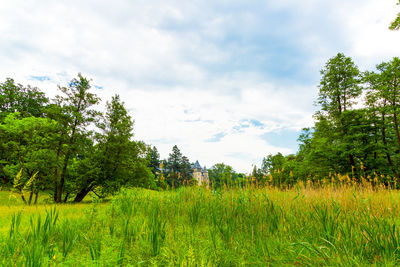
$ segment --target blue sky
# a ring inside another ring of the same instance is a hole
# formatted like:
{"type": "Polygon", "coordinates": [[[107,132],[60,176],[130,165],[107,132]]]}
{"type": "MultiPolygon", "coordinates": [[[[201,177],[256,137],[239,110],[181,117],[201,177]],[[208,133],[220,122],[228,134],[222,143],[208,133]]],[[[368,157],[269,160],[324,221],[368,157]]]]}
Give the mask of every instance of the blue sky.
{"type": "Polygon", "coordinates": [[[232,165],[236,171],[250,172],[253,164],[260,165],[262,158],[270,154],[280,152],[287,154],[296,152],[298,136],[302,128],[314,125],[312,115],[318,107],[313,105],[318,93],[319,72],[327,60],[340,52],[352,57],[361,70],[370,69],[379,63],[399,54],[400,33],[387,30],[389,24],[399,10],[394,0],[340,0],[336,1],[312,0],[297,1],[293,0],[268,1],[210,0],[181,1],[163,0],[116,0],[112,2],[99,0],[37,1],[16,0],[3,2],[0,9],[0,81],[10,76],[20,83],[41,87],[50,96],[57,95],[57,84],[64,85],[79,72],[93,80],[94,89],[104,101],[100,109],[113,94],[120,94],[135,121],[135,138],[158,147],[162,157],[166,158],[175,144],[193,161],[197,160],[208,167],[221,162],[232,165]]]}

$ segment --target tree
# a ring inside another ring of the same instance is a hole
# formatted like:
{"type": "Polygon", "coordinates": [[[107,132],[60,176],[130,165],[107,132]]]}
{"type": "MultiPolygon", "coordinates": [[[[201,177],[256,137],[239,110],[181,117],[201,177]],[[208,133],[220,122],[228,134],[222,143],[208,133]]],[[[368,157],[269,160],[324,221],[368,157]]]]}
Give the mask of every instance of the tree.
{"type": "MultiPolygon", "coordinates": [[[[380,155],[385,155],[388,164],[393,175],[399,180],[399,175],[395,162],[398,162],[398,152],[400,149],[399,114],[400,96],[400,59],[395,57],[392,61],[382,63],[376,66],[378,72],[366,72],[364,75],[368,90],[367,92],[366,103],[373,117],[374,133],[376,146],[375,157],[377,161],[380,155]]],[[[387,171],[380,169],[383,173],[387,173],[387,171]]]]}
{"type": "Polygon", "coordinates": [[[340,121],[342,113],[350,109],[355,102],[355,99],[361,94],[360,77],[359,78],[360,72],[350,57],[346,57],[343,53],[338,53],[336,57],[330,58],[321,73],[322,77],[320,82],[318,104],[320,104],[322,108],[332,119],[340,121]]]}
{"type": "Polygon", "coordinates": [[[45,105],[48,103],[48,98],[46,98],[44,93],[37,88],[33,88],[29,86],[25,87],[20,84],[15,84],[15,81],[13,79],[7,78],[5,82],[0,84],[0,123],[9,113],[19,112],[21,116],[31,116],[40,117],[44,115],[43,113],[45,105]]]}
{"type": "Polygon", "coordinates": [[[264,171],[263,173],[262,168],[258,168],[255,164],[253,167],[253,169],[251,174],[251,178],[253,182],[254,181],[261,186],[264,181],[265,176],[264,175],[264,171]]]}
{"type": "Polygon", "coordinates": [[[54,190],[54,201],[58,203],[62,201],[62,196],[65,203],[73,195],[75,202],[80,202],[89,192],[93,192],[100,197],[116,192],[123,186],[137,186],[151,188],[155,188],[154,176],[149,167],[149,148],[145,143],[138,141],[133,141],[133,121],[118,96],[114,96],[107,106],[107,113],[102,117],[100,112],[93,110],[92,106],[98,103],[100,99],[94,94],[90,92],[91,87],[89,80],[79,74],[65,87],[58,87],[62,93],[48,105],[46,96],[36,88],[25,87],[18,85],[11,79],[0,85],[1,94],[0,99],[0,180],[10,185],[13,180],[15,189],[25,198],[23,192],[27,190],[30,194],[27,203],[32,203],[33,195],[36,200],[40,190],[54,190]],[[93,132],[94,126],[98,127],[99,132],[93,132]]]}
{"type": "Polygon", "coordinates": [[[192,182],[192,171],[191,164],[189,160],[186,156],[182,156],[180,168],[180,171],[181,183],[185,185],[190,185],[192,182]]]}
{"type": "Polygon", "coordinates": [[[59,87],[59,88],[63,95],[56,98],[56,103],[48,109],[48,116],[58,121],[62,126],[63,130],[60,134],[56,159],[63,157],[63,162],[60,167],[55,168],[54,179],[54,200],[58,203],[62,201],[62,196],[68,167],[71,163],[71,159],[80,151],[80,141],[84,140],[88,133],[87,126],[98,118],[99,114],[97,111],[90,109],[90,107],[97,104],[100,99],[94,94],[89,92],[91,88],[90,81],[82,76],[80,73],[78,77],[73,79],[67,87],[59,87]]]}
{"type": "Polygon", "coordinates": [[[285,167],[284,166],[285,162],[285,157],[280,153],[278,153],[274,155],[269,155],[265,158],[263,159],[262,164],[262,169],[266,175],[274,172],[274,170],[280,170],[285,167]]]}
{"type": "Polygon", "coordinates": [[[214,165],[208,170],[208,171],[211,187],[216,188],[226,185],[227,186],[232,186],[234,183],[237,177],[236,173],[231,166],[227,165],[223,163],[219,163],[214,165]]]}
{"type": "Polygon", "coordinates": [[[80,162],[77,163],[76,168],[78,191],[74,201],[79,202],[91,191],[97,190],[98,194],[104,195],[116,192],[123,186],[129,185],[134,186],[152,186],[153,175],[147,165],[147,146],[142,143],[132,141],[133,133],[133,121],[120,99],[119,95],[115,95],[107,105],[107,111],[102,122],[98,124],[102,132],[97,135],[97,144],[91,147],[80,162]]]}
{"type": "Polygon", "coordinates": [[[159,173],[160,173],[160,166],[161,162],[160,160],[160,156],[156,147],[154,145],[153,148],[149,148],[148,158],[149,162],[149,168],[151,168],[151,170],[154,176],[157,178],[159,173]]]}
{"type": "Polygon", "coordinates": [[[273,155],[269,155],[263,159],[261,170],[262,170],[263,176],[259,173],[261,172],[255,168],[253,172],[253,176],[259,181],[264,182],[268,181],[273,185],[279,187],[283,185],[289,185],[295,182],[293,178],[293,172],[294,168],[291,163],[297,158],[293,155],[284,156],[280,153],[273,155]],[[265,180],[263,179],[265,176],[265,180]]]}
{"type": "Polygon", "coordinates": [[[174,145],[168,159],[167,164],[168,173],[167,180],[168,184],[173,187],[176,187],[180,185],[180,177],[181,173],[182,159],[183,155],[179,149],[176,145],[174,145]]]}
{"type": "Polygon", "coordinates": [[[294,160],[286,160],[283,165],[285,170],[291,169],[296,179],[323,179],[335,173],[340,174],[351,174],[354,179],[371,176],[375,176],[379,173],[385,176],[393,176],[399,179],[398,163],[400,159],[400,132],[398,118],[398,112],[400,104],[400,59],[396,59],[377,65],[377,72],[364,72],[360,81],[359,72],[350,59],[340,54],[328,62],[322,73],[320,88],[319,102],[323,109],[315,114],[316,121],[313,129],[305,129],[299,138],[300,144],[298,153],[294,156],[294,160]],[[365,88],[365,101],[362,106],[356,109],[352,107],[355,101],[361,99],[361,88],[365,88]]]}
{"type": "Polygon", "coordinates": [[[27,117],[23,117],[18,113],[12,113],[7,116],[2,124],[0,124],[0,149],[6,152],[1,156],[5,162],[4,167],[4,172],[8,181],[19,174],[18,188],[30,189],[29,205],[31,203],[33,195],[35,194],[35,203],[40,189],[49,189],[49,182],[51,178],[52,171],[58,163],[55,154],[56,138],[59,127],[56,121],[47,118],[27,117]]]}
{"type": "MultiPolygon", "coordinates": [[[[399,30],[400,28],[400,13],[398,13],[396,18],[395,19],[391,24],[389,28],[391,30],[399,30]]],[[[400,1],[396,4],[399,5],[400,5],[400,1]]]]}
{"type": "Polygon", "coordinates": [[[397,145],[400,147],[399,115],[400,95],[400,59],[396,57],[392,61],[379,64],[377,68],[380,73],[380,86],[376,89],[378,89],[378,93],[382,100],[387,102],[388,106],[388,110],[392,120],[397,141],[397,145]]]}
{"type": "Polygon", "coordinates": [[[107,188],[114,188],[118,187],[111,183],[119,183],[123,184],[124,176],[129,174],[130,145],[131,140],[133,136],[133,126],[134,122],[121,101],[119,96],[117,95],[112,98],[111,102],[107,103],[107,110],[104,121],[99,127],[103,133],[98,139],[100,148],[102,152],[101,169],[102,167],[102,180],[106,181],[107,188]]]}
{"type": "MultiPolygon", "coordinates": [[[[350,125],[346,118],[350,118],[344,114],[350,111],[352,106],[356,103],[356,99],[361,95],[362,89],[360,85],[360,72],[350,57],[346,57],[344,54],[338,53],[337,55],[329,60],[321,72],[322,76],[319,87],[319,95],[318,102],[321,106],[322,110],[315,115],[316,119],[321,121],[327,119],[330,123],[331,129],[325,129],[336,133],[335,139],[337,143],[336,146],[340,151],[335,152],[349,158],[348,172],[357,165],[352,151],[352,144],[345,142],[345,137],[348,133],[350,125]]],[[[330,124],[322,124],[326,126],[330,124]]]]}

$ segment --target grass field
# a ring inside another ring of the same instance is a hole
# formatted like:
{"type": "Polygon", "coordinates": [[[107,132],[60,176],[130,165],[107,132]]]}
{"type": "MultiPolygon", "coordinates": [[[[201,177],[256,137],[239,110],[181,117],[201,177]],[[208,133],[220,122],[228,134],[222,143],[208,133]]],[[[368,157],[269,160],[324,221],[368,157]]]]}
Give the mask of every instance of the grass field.
{"type": "Polygon", "coordinates": [[[271,188],[258,189],[254,188],[214,191],[194,187],[162,192],[139,189],[125,190],[111,200],[103,203],[97,202],[82,204],[50,205],[42,203],[36,206],[25,206],[7,192],[0,192],[0,265],[5,266],[247,266],[307,265],[312,266],[395,266],[400,264],[400,195],[398,191],[386,190],[356,189],[349,187],[316,189],[300,188],[283,191],[271,188]]]}

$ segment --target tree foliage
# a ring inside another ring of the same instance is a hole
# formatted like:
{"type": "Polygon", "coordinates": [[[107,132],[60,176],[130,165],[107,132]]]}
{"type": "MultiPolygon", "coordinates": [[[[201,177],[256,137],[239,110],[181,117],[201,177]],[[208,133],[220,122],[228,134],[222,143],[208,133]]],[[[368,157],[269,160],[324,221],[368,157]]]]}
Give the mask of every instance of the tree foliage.
{"type": "Polygon", "coordinates": [[[318,103],[321,108],[315,115],[315,127],[304,129],[298,140],[300,143],[299,150],[296,155],[284,156],[280,154],[268,156],[264,161],[262,169],[265,176],[269,176],[273,184],[293,184],[300,180],[307,181],[315,181],[331,177],[336,174],[349,175],[353,180],[370,179],[367,177],[393,177],[394,182],[399,183],[400,148],[399,110],[400,106],[400,59],[395,57],[390,61],[377,65],[375,71],[367,71],[360,73],[350,57],[339,54],[328,61],[321,73],[321,79],[318,103]]]}
{"type": "Polygon", "coordinates": [[[118,95],[114,96],[107,104],[107,111],[103,116],[95,107],[101,100],[94,94],[90,84],[90,80],[79,74],[66,87],[59,86],[60,95],[50,102],[38,88],[25,87],[16,83],[10,78],[0,85],[0,182],[10,185],[18,177],[18,183],[14,188],[20,192],[23,198],[22,191],[29,189],[30,195],[27,202],[31,202],[33,196],[37,195],[40,190],[52,190],[54,202],[65,202],[71,199],[79,203],[90,191],[101,197],[116,192],[123,186],[138,186],[150,188],[155,188],[154,176],[149,167],[148,152],[148,146],[142,142],[133,140],[133,126],[134,122],[118,95]]]}
{"type": "MultiPolygon", "coordinates": [[[[400,13],[398,13],[396,18],[395,19],[391,24],[389,27],[390,30],[399,30],[400,28],[400,13]]],[[[399,1],[397,4],[398,5],[400,5],[400,0],[399,1]]]]}
{"type": "Polygon", "coordinates": [[[173,188],[178,187],[184,185],[188,185],[192,184],[192,165],[187,157],[183,155],[179,148],[175,145],[174,145],[164,167],[164,176],[168,185],[173,188]]]}
{"type": "Polygon", "coordinates": [[[9,113],[19,112],[21,116],[32,116],[39,117],[43,116],[44,107],[48,103],[48,99],[43,92],[42,92],[37,88],[33,88],[29,86],[25,87],[20,84],[15,84],[15,80],[8,78],[6,81],[0,84],[0,123],[9,113]]]}
{"type": "Polygon", "coordinates": [[[209,168],[208,171],[210,181],[210,185],[212,188],[216,188],[224,186],[230,187],[235,186],[242,186],[245,181],[245,175],[243,174],[236,173],[234,169],[230,166],[223,163],[218,163],[209,168]]]}

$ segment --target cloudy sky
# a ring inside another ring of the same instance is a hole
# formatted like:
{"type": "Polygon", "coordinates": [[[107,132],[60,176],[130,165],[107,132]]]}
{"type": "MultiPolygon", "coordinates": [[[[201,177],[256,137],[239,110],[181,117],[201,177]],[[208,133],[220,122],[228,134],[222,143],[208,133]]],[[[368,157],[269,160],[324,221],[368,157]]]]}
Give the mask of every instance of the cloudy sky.
{"type": "Polygon", "coordinates": [[[387,27],[400,9],[394,0],[266,0],[195,0],[191,1],[155,0],[94,0],[66,1],[0,0],[0,82],[10,76],[20,83],[40,87],[50,96],[57,95],[57,84],[64,85],[79,72],[93,80],[94,89],[105,101],[115,94],[120,94],[135,121],[135,138],[158,147],[162,158],[166,158],[175,143],[191,161],[197,160],[208,167],[221,162],[231,165],[236,171],[249,172],[255,163],[259,166],[263,157],[279,151],[285,154],[296,152],[298,136],[302,128],[314,125],[312,115],[318,107],[313,105],[318,93],[319,71],[328,59],[340,52],[352,57],[361,70],[372,69],[378,63],[400,55],[400,32],[390,32],[387,27]]]}

